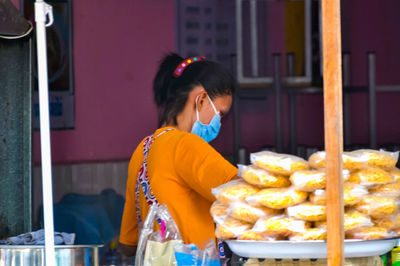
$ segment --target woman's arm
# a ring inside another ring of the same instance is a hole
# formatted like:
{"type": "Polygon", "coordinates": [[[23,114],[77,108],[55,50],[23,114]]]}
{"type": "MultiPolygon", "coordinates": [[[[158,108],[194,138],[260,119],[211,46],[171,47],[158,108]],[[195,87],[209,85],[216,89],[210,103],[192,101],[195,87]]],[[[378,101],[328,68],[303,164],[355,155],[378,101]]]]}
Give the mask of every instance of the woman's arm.
{"type": "Polygon", "coordinates": [[[119,243],[119,247],[121,251],[122,251],[124,255],[130,257],[135,255],[136,253],[137,246],[126,245],[121,243],[119,243]]]}

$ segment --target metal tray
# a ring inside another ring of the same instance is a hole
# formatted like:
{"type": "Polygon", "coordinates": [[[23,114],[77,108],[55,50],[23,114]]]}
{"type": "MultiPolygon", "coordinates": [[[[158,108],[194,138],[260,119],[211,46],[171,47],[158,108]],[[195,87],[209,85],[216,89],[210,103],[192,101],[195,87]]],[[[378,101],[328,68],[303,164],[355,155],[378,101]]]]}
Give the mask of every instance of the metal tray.
{"type": "MultiPolygon", "coordinates": [[[[24,265],[35,266],[45,266],[45,249],[43,245],[37,245],[33,246],[27,245],[0,245],[0,265],[3,266],[24,265]]],[[[102,245],[55,245],[56,266],[73,266],[77,265],[88,266],[99,266],[99,249],[102,245]]]]}
{"type": "MultiPolygon", "coordinates": [[[[226,242],[233,253],[243,257],[254,258],[278,258],[282,259],[287,258],[299,259],[304,258],[327,258],[327,242],[322,240],[302,241],[261,241],[239,240],[226,240],[226,242]]],[[[343,241],[345,242],[344,249],[345,257],[349,258],[354,257],[365,257],[385,254],[395,246],[399,238],[392,238],[388,239],[368,240],[356,240],[350,239],[343,241]]]]}

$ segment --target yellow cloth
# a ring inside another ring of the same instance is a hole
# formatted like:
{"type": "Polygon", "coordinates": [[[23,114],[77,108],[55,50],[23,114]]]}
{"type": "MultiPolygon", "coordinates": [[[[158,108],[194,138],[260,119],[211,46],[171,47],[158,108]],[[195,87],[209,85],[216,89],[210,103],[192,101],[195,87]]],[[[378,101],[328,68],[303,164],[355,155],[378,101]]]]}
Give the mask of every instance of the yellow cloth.
{"type": "MultiPolygon", "coordinates": [[[[220,155],[215,149],[197,135],[175,129],[160,135],[153,143],[148,154],[147,168],[151,188],[160,205],[166,204],[179,229],[184,242],[198,245],[209,239],[214,237],[214,224],[209,210],[215,198],[210,190],[229,181],[237,174],[237,169],[220,155]]],[[[143,160],[143,140],[133,154],[129,165],[125,207],[121,226],[120,243],[128,245],[137,245],[138,239],[138,230],[136,214],[135,191],[137,176],[143,160]]],[[[139,203],[142,221],[146,218],[149,207],[140,188],[139,203]]],[[[160,128],[154,134],[155,136],[168,128],[160,128]]]]}

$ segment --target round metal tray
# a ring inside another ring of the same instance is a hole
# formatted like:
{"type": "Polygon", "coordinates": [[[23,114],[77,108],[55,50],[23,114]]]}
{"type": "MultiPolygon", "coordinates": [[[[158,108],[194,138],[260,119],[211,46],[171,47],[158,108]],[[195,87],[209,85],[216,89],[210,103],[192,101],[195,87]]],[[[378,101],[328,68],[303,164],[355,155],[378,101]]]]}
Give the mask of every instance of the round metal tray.
{"type": "MultiPolygon", "coordinates": [[[[254,258],[278,258],[282,259],[287,258],[299,259],[304,258],[327,258],[327,242],[322,240],[304,241],[261,241],[239,240],[227,240],[226,242],[231,250],[236,254],[243,257],[254,258]]],[[[392,238],[388,239],[368,240],[356,240],[350,239],[344,241],[344,249],[345,257],[349,258],[354,257],[365,257],[385,254],[393,248],[397,242],[399,238],[392,238]]]]}

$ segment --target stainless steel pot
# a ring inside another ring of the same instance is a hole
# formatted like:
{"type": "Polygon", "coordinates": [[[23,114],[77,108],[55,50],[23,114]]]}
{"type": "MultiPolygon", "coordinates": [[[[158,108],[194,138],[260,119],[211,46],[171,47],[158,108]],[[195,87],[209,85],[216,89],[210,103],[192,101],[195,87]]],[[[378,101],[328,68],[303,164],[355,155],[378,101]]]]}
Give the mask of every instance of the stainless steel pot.
{"type": "MultiPolygon", "coordinates": [[[[99,245],[67,245],[63,246],[55,246],[56,262],[58,266],[99,266],[99,245]]],[[[0,266],[45,266],[45,253],[44,246],[0,246],[0,266]]]]}

